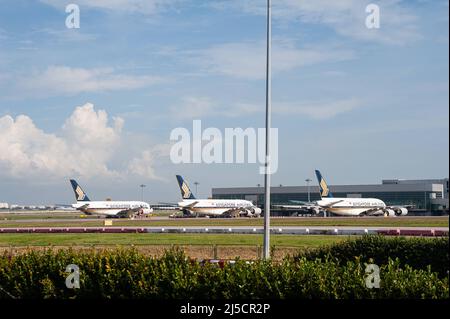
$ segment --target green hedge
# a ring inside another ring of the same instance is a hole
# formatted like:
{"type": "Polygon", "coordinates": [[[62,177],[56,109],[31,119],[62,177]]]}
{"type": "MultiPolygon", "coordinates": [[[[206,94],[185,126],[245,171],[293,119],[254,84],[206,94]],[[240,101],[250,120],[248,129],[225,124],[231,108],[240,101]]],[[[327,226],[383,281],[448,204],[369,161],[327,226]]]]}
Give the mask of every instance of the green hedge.
{"type": "Polygon", "coordinates": [[[314,260],[285,258],[280,264],[261,260],[250,264],[239,260],[234,264],[228,264],[221,268],[213,264],[201,265],[197,262],[189,259],[180,251],[169,251],[161,258],[151,258],[133,250],[124,250],[85,253],[67,250],[55,252],[32,252],[15,256],[5,254],[0,257],[0,297],[9,298],[8,294],[18,298],[175,298],[187,299],[200,298],[206,299],[227,298],[364,298],[449,298],[448,278],[440,278],[429,269],[425,270],[414,269],[409,266],[401,267],[399,261],[390,261],[386,264],[380,265],[381,285],[379,289],[367,289],[365,283],[365,264],[360,261],[341,262],[334,260],[314,260]],[[77,264],[80,269],[80,289],[68,289],[65,285],[65,280],[68,274],[65,270],[68,264],[77,264]]]}
{"type": "Polygon", "coordinates": [[[398,258],[401,266],[410,265],[412,268],[426,270],[429,266],[433,272],[437,272],[441,278],[448,276],[449,266],[449,238],[425,238],[417,237],[413,238],[399,237],[391,237],[366,235],[356,239],[352,239],[329,246],[325,246],[312,250],[301,251],[296,257],[296,259],[305,258],[309,260],[322,259],[331,259],[341,263],[358,260],[362,262],[369,262],[370,260],[379,265],[388,263],[389,258],[394,259],[398,258]]]}

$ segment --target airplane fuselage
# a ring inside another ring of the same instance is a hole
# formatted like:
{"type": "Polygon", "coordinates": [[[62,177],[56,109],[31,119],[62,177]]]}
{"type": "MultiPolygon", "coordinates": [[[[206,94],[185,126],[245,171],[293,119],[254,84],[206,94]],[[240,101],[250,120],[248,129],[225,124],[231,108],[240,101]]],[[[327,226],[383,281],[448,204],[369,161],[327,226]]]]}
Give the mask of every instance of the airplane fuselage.
{"type": "Polygon", "coordinates": [[[317,205],[321,207],[322,209],[337,215],[350,216],[358,216],[365,213],[369,211],[373,214],[378,212],[379,209],[379,214],[382,214],[384,209],[386,208],[386,204],[382,200],[374,198],[337,198],[333,197],[331,198],[322,198],[321,200],[317,201],[317,205]]]}
{"type": "Polygon", "coordinates": [[[247,209],[251,211],[253,210],[258,215],[260,214],[261,210],[257,207],[254,206],[252,202],[245,200],[236,200],[214,199],[201,200],[197,199],[186,199],[178,203],[179,207],[183,209],[189,210],[191,212],[200,214],[211,215],[221,215],[227,212],[237,209],[247,209]]]}
{"type": "Polygon", "coordinates": [[[148,214],[153,211],[150,207],[148,203],[143,202],[139,201],[79,201],[71,206],[82,211],[89,214],[98,214],[110,216],[113,216],[125,211],[137,210],[142,209],[143,214],[148,214]]]}

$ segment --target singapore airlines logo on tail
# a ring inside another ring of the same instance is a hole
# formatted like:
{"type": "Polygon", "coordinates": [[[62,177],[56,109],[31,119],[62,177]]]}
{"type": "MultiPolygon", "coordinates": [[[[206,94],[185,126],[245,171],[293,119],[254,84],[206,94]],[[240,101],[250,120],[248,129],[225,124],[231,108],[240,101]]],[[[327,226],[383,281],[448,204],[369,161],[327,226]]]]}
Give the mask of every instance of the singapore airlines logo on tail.
{"type": "Polygon", "coordinates": [[[327,185],[325,181],[323,180],[325,179],[321,179],[320,185],[322,189],[322,193],[321,196],[323,197],[327,197],[329,193],[329,190],[327,185]]]}
{"type": "Polygon", "coordinates": [[[79,201],[83,201],[85,199],[85,195],[81,188],[79,187],[81,186],[77,186],[76,190],[75,191],[77,195],[77,200],[79,201]]]}
{"type": "Polygon", "coordinates": [[[334,197],[333,196],[330,191],[328,186],[321,174],[319,170],[315,170],[316,175],[320,188],[320,194],[322,198],[330,197],[334,197]]]}
{"type": "Polygon", "coordinates": [[[181,188],[183,192],[183,197],[184,199],[188,199],[191,195],[190,189],[189,188],[185,182],[184,181],[181,188]]]}

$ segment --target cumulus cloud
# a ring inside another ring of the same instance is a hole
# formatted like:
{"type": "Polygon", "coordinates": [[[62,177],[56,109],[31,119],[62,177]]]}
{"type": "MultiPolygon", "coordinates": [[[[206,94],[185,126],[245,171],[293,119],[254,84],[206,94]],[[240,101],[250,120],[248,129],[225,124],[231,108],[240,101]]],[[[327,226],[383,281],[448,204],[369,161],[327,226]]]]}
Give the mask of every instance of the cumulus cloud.
{"type": "Polygon", "coordinates": [[[148,179],[158,180],[162,180],[156,173],[155,166],[157,158],[162,157],[167,157],[170,153],[170,145],[166,144],[160,144],[162,145],[157,145],[150,150],[145,150],[137,157],[131,160],[128,166],[128,173],[130,174],[144,177],[148,179]]]}
{"type": "MultiPolygon", "coordinates": [[[[14,177],[28,177],[33,176],[51,178],[58,178],[70,176],[101,177],[123,177],[127,170],[111,169],[110,163],[121,144],[122,135],[123,119],[118,117],[110,120],[107,113],[103,110],[95,111],[93,104],[88,103],[82,106],[76,107],[72,115],[65,121],[60,134],[47,133],[36,126],[31,118],[22,114],[15,119],[8,115],[0,117],[0,165],[1,174],[14,177]]],[[[157,176],[152,172],[150,157],[152,153],[145,153],[143,158],[148,165],[145,171],[137,168],[141,162],[132,158],[133,154],[130,154],[130,161],[133,173],[151,178],[157,176]]]]}
{"type": "MultiPolygon", "coordinates": [[[[266,47],[265,42],[243,42],[241,43],[228,43],[218,45],[199,51],[197,57],[193,59],[193,62],[210,72],[234,77],[250,79],[265,79],[266,47]]],[[[304,66],[328,62],[335,62],[353,59],[354,55],[352,51],[333,48],[324,49],[320,48],[296,48],[294,42],[288,39],[273,41],[273,50],[272,69],[274,74],[292,70],[304,66]]]]}
{"type": "Polygon", "coordinates": [[[21,115],[14,119],[8,115],[0,118],[0,150],[0,163],[2,174],[17,176],[33,175],[34,171],[42,171],[49,172],[53,171],[58,175],[70,168],[69,146],[62,139],[52,134],[48,134],[37,128],[29,117],[21,115]]]}
{"type": "Polygon", "coordinates": [[[69,95],[73,95],[85,92],[97,92],[119,90],[127,90],[136,89],[162,82],[162,78],[154,76],[142,76],[119,74],[112,68],[95,68],[91,69],[79,68],[73,68],[65,66],[50,66],[45,71],[39,72],[34,72],[28,76],[19,78],[17,85],[23,90],[28,91],[45,96],[51,96],[60,94],[69,95]]]}

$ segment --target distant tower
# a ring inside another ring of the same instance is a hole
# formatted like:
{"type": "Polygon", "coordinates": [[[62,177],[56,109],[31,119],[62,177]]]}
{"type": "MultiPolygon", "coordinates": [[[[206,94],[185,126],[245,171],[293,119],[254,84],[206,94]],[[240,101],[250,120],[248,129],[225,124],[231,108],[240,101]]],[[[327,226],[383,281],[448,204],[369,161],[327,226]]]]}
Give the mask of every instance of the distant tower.
{"type": "Polygon", "coordinates": [[[142,187],[141,188],[141,201],[144,201],[144,193],[143,195],[144,191],[144,187],[145,189],[146,185],[142,184],[138,186],[142,187]]]}
{"type": "Polygon", "coordinates": [[[195,187],[196,191],[195,192],[196,196],[198,196],[198,186],[200,183],[196,181],[197,182],[194,182],[195,187]]]}
{"type": "Polygon", "coordinates": [[[305,180],[307,184],[308,196],[308,202],[310,202],[310,186],[309,184],[312,180],[309,178],[308,178],[305,180]]]}

